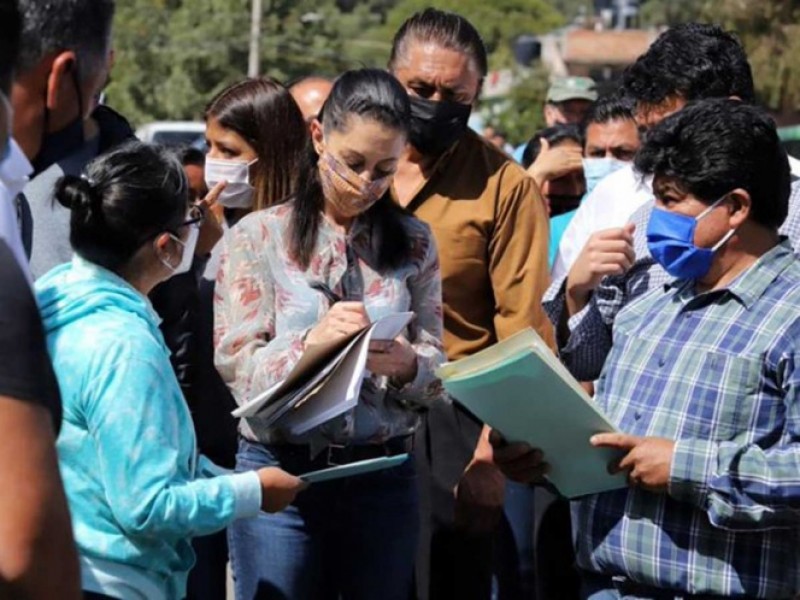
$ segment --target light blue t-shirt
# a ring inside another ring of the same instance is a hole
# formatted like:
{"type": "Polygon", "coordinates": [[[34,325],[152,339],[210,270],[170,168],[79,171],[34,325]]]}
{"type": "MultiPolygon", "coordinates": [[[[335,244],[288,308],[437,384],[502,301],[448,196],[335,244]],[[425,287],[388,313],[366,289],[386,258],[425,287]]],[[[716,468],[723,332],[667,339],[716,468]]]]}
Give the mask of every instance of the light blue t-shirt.
{"type": "Polygon", "coordinates": [[[569,224],[576,213],[577,209],[555,216],[550,219],[550,229],[549,252],[548,256],[550,269],[552,269],[554,263],[557,255],[560,242],[569,224]]]}

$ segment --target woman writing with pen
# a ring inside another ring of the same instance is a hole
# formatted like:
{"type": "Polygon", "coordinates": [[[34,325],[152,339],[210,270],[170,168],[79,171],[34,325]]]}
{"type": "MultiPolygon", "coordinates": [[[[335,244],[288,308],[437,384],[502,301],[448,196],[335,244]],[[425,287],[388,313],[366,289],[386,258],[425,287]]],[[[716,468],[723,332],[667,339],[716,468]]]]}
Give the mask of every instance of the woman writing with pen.
{"type": "MultiPolygon", "coordinates": [[[[414,311],[415,318],[405,334],[390,342],[373,342],[366,365],[372,375],[364,381],[357,408],[297,438],[277,426],[258,440],[243,421],[236,468],[242,471],[270,464],[297,475],[329,466],[408,452],[422,410],[439,398],[440,387],[432,371],[443,361],[441,283],[435,246],[429,229],[393,203],[390,193],[391,180],[408,138],[409,100],[396,80],[381,70],[348,71],[338,79],[322,112],[322,122],[312,124],[313,142],[300,169],[298,190],[291,202],[246,216],[226,238],[218,277],[215,304],[216,365],[238,403],[243,404],[287,376],[308,346],[351,333],[392,312],[414,311]]],[[[312,485],[279,519],[267,514],[241,522],[230,530],[231,558],[237,597],[312,599],[322,597],[407,599],[411,586],[418,525],[418,500],[413,460],[382,472],[312,485]]]]}

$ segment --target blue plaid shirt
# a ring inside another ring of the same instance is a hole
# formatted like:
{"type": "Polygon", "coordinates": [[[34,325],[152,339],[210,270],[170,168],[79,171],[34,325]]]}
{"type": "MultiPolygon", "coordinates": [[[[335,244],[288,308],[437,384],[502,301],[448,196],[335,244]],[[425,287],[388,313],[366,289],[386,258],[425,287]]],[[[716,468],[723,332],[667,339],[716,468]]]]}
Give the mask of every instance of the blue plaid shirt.
{"type": "Polygon", "coordinates": [[[789,243],[784,240],[724,289],[696,295],[693,281],[680,281],[655,289],[621,311],[614,322],[614,344],[598,384],[597,404],[623,432],[641,436],[655,436],[676,440],[668,493],[658,494],[634,488],[591,496],[573,504],[579,567],[610,576],[623,576],[638,583],[682,593],[789,599],[800,591],[800,343],[800,266],[789,243]]]}
{"type": "MultiPolygon", "coordinates": [[[[573,375],[581,381],[591,381],[597,378],[610,351],[612,342],[612,326],[617,315],[624,306],[645,293],[668,282],[671,278],[662,267],[654,261],[649,252],[646,239],[647,226],[654,204],[650,202],[636,211],[630,221],[636,225],[634,236],[634,248],[637,259],[631,269],[623,275],[605,277],[595,290],[589,303],[584,309],[569,320],[568,326],[570,334],[567,339],[558,340],[560,358],[573,375]]],[[[800,180],[792,184],[792,192],[789,201],[789,213],[780,230],[782,234],[788,236],[796,251],[800,250],[800,180]]],[[[565,278],[553,282],[544,297],[543,306],[551,321],[557,326],[560,322],[564,305],[565,278]]]]}

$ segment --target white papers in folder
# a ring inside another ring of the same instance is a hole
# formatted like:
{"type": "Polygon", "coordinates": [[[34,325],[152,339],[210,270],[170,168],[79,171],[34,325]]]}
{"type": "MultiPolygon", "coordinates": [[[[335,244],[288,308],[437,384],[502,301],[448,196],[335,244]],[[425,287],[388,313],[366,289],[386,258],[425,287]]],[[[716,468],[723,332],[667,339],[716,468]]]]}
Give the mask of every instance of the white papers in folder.
{"type": "Polygon", "coordinates": [[[412,311],[389,315],[373,323],[367,328],[351,336],[344,347],[333,342],[325,350],[328,355],[323,358],[319,348],[310,349],[306,354],[315,353],[315,356],[304,356],[286,380],[279,382],[252,400],[232,412],[233,416],[247,419],[256,434],[265,428],[277,426],[297,436],[350,410],[357,404],[362,382],[367,373],[366,364],[370,341],[394,339],[403,332],[413,317],[412,311]]]}

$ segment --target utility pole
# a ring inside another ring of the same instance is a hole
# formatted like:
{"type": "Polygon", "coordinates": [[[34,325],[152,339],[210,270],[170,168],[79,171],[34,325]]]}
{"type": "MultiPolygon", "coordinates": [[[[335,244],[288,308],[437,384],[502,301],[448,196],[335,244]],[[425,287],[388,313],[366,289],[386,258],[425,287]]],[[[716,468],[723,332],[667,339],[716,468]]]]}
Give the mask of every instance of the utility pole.
{"type": "Polygon", "coordinates": [[[248,77],[254,78],[258,77],[260,69],[260,42],[262,15],[262,0],[252,0],[252,7],[248,65],[248,77]]]}

